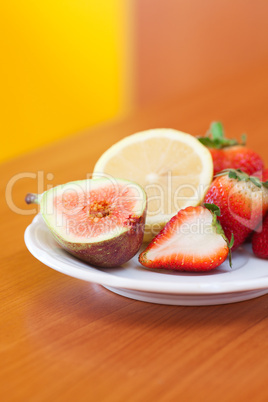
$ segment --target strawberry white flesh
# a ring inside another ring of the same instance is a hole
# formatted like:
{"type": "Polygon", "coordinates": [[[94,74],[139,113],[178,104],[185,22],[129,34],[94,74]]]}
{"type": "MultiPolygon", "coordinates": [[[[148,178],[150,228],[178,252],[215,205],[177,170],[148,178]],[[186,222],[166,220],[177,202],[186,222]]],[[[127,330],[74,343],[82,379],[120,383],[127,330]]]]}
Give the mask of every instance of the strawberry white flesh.
{"type": "Polygon", "coordinates": [[[151,268],[162,268],[183,271],[206,271],[215,268],[225,261],[229,253],[229,249],[226,241],[221,234],[218,234],[216,227],[213,223],[213,215],[210,211],[203,207],[189,207],[181,211],[169,221],[161,232],[157,235],[140,256],[139,260],[142,265],[151,268]]]}

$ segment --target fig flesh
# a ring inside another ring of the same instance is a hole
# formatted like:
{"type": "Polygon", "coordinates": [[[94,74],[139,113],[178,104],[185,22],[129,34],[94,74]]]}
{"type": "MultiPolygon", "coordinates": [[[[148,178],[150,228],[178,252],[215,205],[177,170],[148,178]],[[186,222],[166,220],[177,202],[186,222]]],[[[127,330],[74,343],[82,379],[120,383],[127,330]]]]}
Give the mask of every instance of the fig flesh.
{"type": "Polygon", "coordinates": [[[128,181],[109,177],[105,178],[91,179],[72,182],[52,188],[41,195],[27,194],[26,203],[40,203],[40,212],[45,222],[58,244],[69,253],[82,260],[99,267],[114,267],[122,265],[129,260],[138,252],[143,240],[146,211],[146,195],[142,187],[135,183],[128,181]]]}

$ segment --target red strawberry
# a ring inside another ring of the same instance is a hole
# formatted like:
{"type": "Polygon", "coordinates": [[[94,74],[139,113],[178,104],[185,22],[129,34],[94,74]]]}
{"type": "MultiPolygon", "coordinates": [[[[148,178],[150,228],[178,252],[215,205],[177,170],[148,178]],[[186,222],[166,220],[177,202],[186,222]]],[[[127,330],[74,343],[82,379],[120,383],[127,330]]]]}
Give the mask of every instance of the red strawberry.
{"type": "Polygon", "coordinates": [[[201,143],[208,147],[212,156],[214,167],[214,175],[225,169],[232,168],[241,170],[250,175],[259,170],[264,169],[264,164],[262,158],[255,152],[245,146],[245,137],[240,145],[236,140],[225,138],[222,124],[219,122],[213,122],[211,125],[207,136],[198,138],[201,143]]]}
{"type": "Polygon", "coordinates": [[[146,267],[151,268],[155,268],[170,269],[180,271],[192,271],[201,272],[210,270],[217,267],[225,261],[229,252],[229,244],[220,225],[217,220],[217,216],[220,212],[217,206],[208,204],[207,208],[200,206],[187,208],[179,211],[165,226],[162,230],[151,242],[144,251],[140,254],[139,259],[140,263],[146,267]]]}
{"type": "Polygon", "coordinates": [[[222,215],[218,218],[229,242],[233,233],[234,237],[234,243],[233,250],[242,244],[254,229],[259,225],[268,209],[268,183],[263,183],[256,177],[250,176],[239,170],[230,169],[219,174],[212,183],[205,197],[204,202],[217,204],[220,209],[222,215]]]}
{"type": "Polygon", "coordinates": [[[268,215],[266,215],[262,225],[262,230],[259,232],[254,232],[252,239],[252,248],[254,253],[257,257],[262,258],[268,259],[268,215]]]}

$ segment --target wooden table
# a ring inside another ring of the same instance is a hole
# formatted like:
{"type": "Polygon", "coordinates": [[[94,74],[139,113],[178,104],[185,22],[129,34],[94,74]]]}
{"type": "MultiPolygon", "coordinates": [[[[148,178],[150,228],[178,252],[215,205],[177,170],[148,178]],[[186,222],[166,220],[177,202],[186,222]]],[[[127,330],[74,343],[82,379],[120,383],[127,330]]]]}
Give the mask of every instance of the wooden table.
{"type": "Polygon", "coordinates": [[[46,401],[192,401],[266,401],[268,397],[267,381],[268,377],[268,295],[247,301],[228,305],[197,307],[172,306],[144,303],[117,295],[98,285],[85,282],[61,274],[43,265],[32,256],[25,247],[23,233],[35,214],[27,215],[32,207],[24,205],[24,196],[29,191],[35,192],[47,186],[84,178],[91,172],[96,161],[105,149],[121,138],[140,130],[156,127],[173,127],[196,135],[204,133],[212,120],[223,120],[228,136],[239,138],[244,131],[248,134],[248,145],[261,154],[268,166],[267,136],[268,132],[268,64],[230,78],[171,101],[134,111],[129,117],[108,123],[1,165],[1,191],[7,195],[1,202],[1,303],[0,307],[1,331],[1,373],[0,378],[1,400],[25,402],[46,401]]]}

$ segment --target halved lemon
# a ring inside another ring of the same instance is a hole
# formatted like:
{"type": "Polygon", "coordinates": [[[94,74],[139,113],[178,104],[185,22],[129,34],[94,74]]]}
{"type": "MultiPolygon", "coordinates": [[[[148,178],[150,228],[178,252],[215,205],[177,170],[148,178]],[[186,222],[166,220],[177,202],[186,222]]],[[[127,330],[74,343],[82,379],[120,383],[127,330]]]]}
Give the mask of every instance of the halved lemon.
{"type": "Polygon", "coordinates": [[[150,241],[179,210],[191,206],[195,206],[201,203],[213,177],[213,164],[211,155],[207,148],[200,143],[194,136],[172,129],[161,128],[148,130],[131,135],[116,143],[105,152],[96,163],[94,170],[94,177],[106,175],[136,182],[142,186],[147,194],[148,205],[144,241],[150,241]]]}

